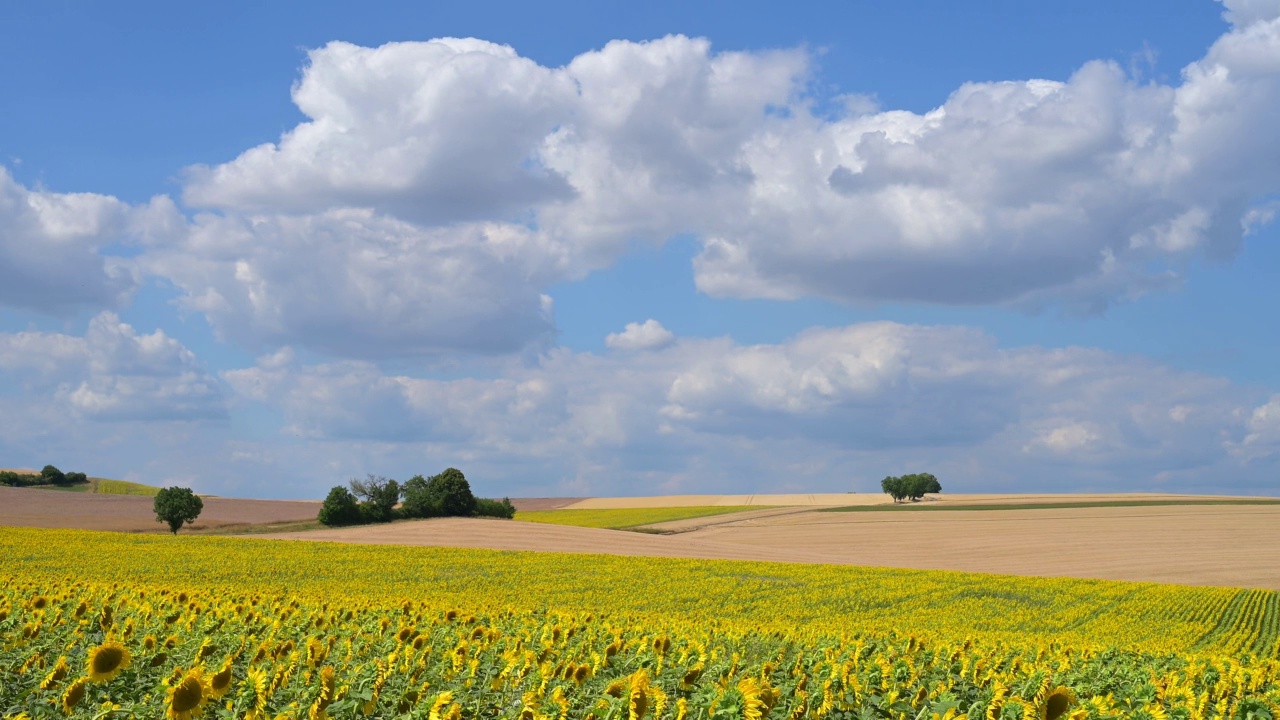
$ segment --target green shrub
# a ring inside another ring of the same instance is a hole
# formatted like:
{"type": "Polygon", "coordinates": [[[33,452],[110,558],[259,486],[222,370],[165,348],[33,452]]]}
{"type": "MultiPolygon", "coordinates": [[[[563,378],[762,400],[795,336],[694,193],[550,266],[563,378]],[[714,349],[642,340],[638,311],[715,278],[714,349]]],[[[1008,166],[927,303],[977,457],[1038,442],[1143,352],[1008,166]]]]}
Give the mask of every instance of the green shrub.
{"type": "Polygon", "coordinates": [[[86,474],[77,472],[64,473],[54,466],[47,465],[38,473],[20,473],[12,471],[0,471],[0,485],[16,487],[24,487],[46,485],[66,486],[89,483],[86,474]]]}
{"type": "Polygon", "coordinates": [[[323,503],[318,515],[319,522],[327,526],[340,526],[358,524],[362,522],[363,518],[357,498],[346,488],[341,486],[335,486],[331,490],[323,503]]]}
{"type": "Polygon", "coordinates": [[[508,498],[504,497],[501,501],[490,499],[478,498],[476,501],[476,515],[482,517],[493,517],[510,519],[514,517],[516,510],[508,498]]]}
{"type": "Polygon", "coordinates": [[[26,474],[9,471],[4,471],[0,473],[0,484],[13,487],[24,487],[34,485],[43,484],[44,480],[40,475],[34,474],[26,474]]]}

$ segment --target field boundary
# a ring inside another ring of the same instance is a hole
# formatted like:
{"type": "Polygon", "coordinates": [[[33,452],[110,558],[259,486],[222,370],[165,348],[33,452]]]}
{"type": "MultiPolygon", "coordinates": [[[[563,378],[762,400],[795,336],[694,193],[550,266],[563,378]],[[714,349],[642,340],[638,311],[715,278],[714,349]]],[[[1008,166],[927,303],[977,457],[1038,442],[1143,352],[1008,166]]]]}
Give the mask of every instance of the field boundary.
{"type": "Polygon", "coordinates": [[[817,507],[809,509],[815,512],[889,512],[922,511],[929,512],[970,511],[1037,510],[1125,507],[1200,506],[1280,505],[1280,498],[1258,498],[1234,500],[1219,499],[1087,501],[1083,502],[997,503],[948,504],[940,502],[913,504],[860,505],[836,507],[817,507]]]}

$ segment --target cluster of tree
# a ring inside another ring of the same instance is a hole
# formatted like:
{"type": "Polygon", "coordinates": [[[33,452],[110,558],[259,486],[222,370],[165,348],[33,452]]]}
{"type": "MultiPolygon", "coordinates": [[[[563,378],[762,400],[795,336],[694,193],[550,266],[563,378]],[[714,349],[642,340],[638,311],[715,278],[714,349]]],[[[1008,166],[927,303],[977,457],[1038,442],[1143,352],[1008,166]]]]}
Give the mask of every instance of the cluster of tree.
{"type": "Polygon", "coordinates": [[[19,473],[11,471],[0,471],[0,485],[15,487],[23,487],[47,485],[68,486],[87,483],[88,479],[85,473],[77,472],[64,473],[53,465],[46,465],[40,473],[19,473]]]}
{"type": "Polygon", "coordinates": [[[176,534],[183,525],[195,522],[203,508],[203,500],[188,488],[170,487],[159,490],[154,499],[153,508],[159,522],[167,523],[172,533],[176,534]]]}
{"type": "Polygon", "coordinates": [[[469,517],[473,516],[507,518],[513,518],[516,510],[508,498],[494,500],[475,497],[463,473],[454,467],[428,478],[418,474],[401,484],[396,480],[370,474],[364,480],[352,479],[348,487],[336,486],[331,489],[320,510],[318,520],[324,525],[335,526],[385,522],[400,518],[469,517]]]}
{"type": "Polygon", "coordinates": [[[942,491],[941,485],[935,476],[929,473],[917,473],[897,477],[891,476],[884,478],[881,484],[883,492],[890,495],[896,503],[906,499],[917,501],[929,493],[938,493],[942,491]]]}

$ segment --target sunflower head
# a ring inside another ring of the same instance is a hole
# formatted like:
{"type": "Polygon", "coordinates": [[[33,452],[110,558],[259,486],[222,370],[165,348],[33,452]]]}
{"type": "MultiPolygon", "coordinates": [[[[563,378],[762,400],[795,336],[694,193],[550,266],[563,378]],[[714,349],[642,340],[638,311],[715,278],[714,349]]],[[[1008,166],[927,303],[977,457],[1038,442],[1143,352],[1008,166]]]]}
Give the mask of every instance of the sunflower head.
{"type": "Polygon", "coordinates": [[[219,671],[210,677],[207,686],[208,694],[213,698],[220,698],[230,689],[233,672],[232,664],[229,657],[219,671]]]}
{"type": "Polygon", "coordinates": [[[69,671],[66,656],[60,656],[53,668],[46,676],[40,685],[40,689],[46,691],[55,686],[67,677],[69,671]]]}
{"type": "Polygon", "coordinates": [[[168,692],[168,708],[165,716],[171,720],[191,720],[194,716],[198,715],[208,696],[202,670],[197,667],[176,680],[168,692]]]}
{"type": "Polygon", "coordinates": [[[81,677],[70,684],[62,696],[60,704],[64,712],[69,714],[73,712],[75,708],[83,699],[86,693],[86,688],[89,681],[88,677],[81,677]]]}
{"type": "Polygon", "coordinates": [[[269,677],[266,671],[257,667],[252,667],[246,672],[246,677],[242,684],[241,697],[245,700],[245,704],[248,708],[246,715],[247,720],[256,720],[266,717],[266,706],[268,698],[269,677]]]}
{"type": "Polygon", "coordinates": [[[644,717],[649,707],[648,693],[649,689],[649,677],[646,669],[642,668],[630,677],[631,685],[628,706],[628,720],[639,720],[644,717]]]}
{"type": "Polygon", "coordinates": [[[1068,688],[1060,686],[1050,691],[1046,696],[1040,709],[1039,716],[1041,720],[1062,720],[1070,709],[1077,701],[1074,692],[1068,688]]]}
{"type": "Polygon", "coordinates": [[[131,656],[129,650],[119,643],[114,641],[108,641],[88,651],[88,678],[95,682],[107,682],[111,680],[122,670],[129,667],[131,663],[131,656]]]}

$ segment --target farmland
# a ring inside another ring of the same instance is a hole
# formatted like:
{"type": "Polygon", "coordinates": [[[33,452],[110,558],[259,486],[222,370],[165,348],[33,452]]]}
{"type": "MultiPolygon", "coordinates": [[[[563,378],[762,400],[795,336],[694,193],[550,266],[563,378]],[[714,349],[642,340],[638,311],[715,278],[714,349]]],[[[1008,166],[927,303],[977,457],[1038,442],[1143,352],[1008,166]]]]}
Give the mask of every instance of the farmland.
{"type": "MultiPolygon", "coordinates": [[[[123,485],[108,485],[95,493],[25,488],[0,487],[0,526],[40,527],[103,530],[133,532],[164,532],[166,527],[156,522],[151,494],[127,482],[123,485]]],[[[198,531],[241,528],[251,525],[266,525],[314,521],[320,503],[303,501],[277,501],[225,498],[206,498],[204,511],[194,527],[198,531]]]]}
{"type": "Polygon", "coordinates": [[[298,543],[229,538],[144,536],[6,528],[0,534],[0,709],[9,717],[99,717],[105,708],[125,717],[181,716],[203,705],[213,717],[452,717],[569,718],[958,717],[1019,718],[1062,711],[1073,693],[1075,717],[1226,717],[1279,709],[1280,690],[1280,596],[1269,591],[790,564],[298,543]]]}
{"type": "Polygon", "coordinates": [[[623,529],[675,521],[715,516],[751,510],[759,506],[692,506],[688,507],[588,509],[568,509],[522,512],[519,516],[520,521],[598,528],[623,529]]]}
{"type": "MultiPolygon", "coordinates": [[[[962,512],[900,511],[831,513],[803,507],[764,509],[661,523],[647,527],[675,535],[643,535],[633,532],[519,522],[525,513],[517,513],[516,522],[455,518],[350,528],[335,528],[277,535],[283,539],[402,545],[440,546],[673,557],[750,560],[959,570],[988,573],[1129,580],[1280,590],[1280,504],[1182,505],[974,509],[962,512]]],[[[603,510],[564,510],[560,513],[599,512],[603,510]]]]}

